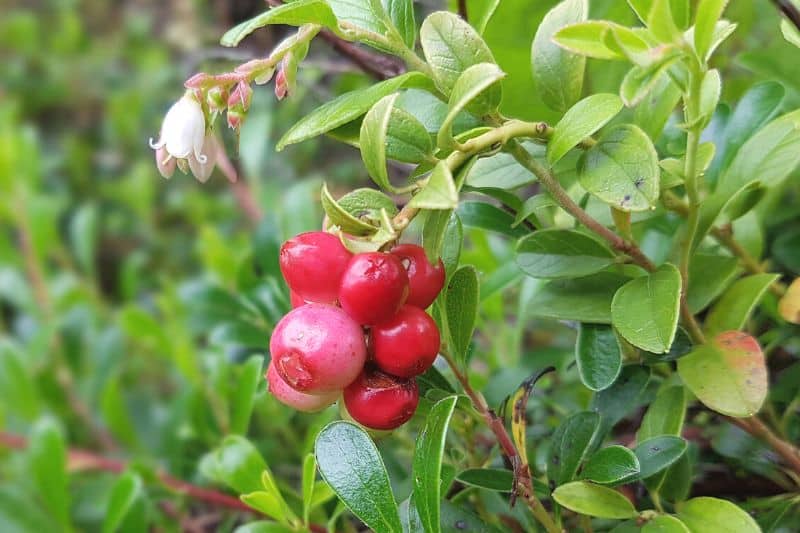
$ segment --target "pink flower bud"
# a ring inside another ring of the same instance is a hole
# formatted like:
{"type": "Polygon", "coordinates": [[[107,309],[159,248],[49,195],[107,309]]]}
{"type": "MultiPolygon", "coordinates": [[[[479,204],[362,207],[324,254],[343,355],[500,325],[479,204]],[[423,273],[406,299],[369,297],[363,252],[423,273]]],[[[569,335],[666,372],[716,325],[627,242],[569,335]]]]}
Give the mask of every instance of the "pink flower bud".
{"type": "Polygon", "coordinates": [[[275,77],[275,85],[274,89],[275,95],[278,100],[282,100],[286,96],[288,92],[288,86],[286,78],[286,74],[282,65],[275,77]]]}
{"type": "Polygon", "coordinates": [[[213,113],[220,113],[227,108],[228,94],[227,88],[220,86],[216,86],[211,88],[207,91],[206,98],[209,110],[213,113]]]}
{"type": "Polygon", "coordinates": [[[250,106],[252,98],[252,89],[248,83],[241,80],[230,94],[227,103],[228,110],[227,114],[228,126],[234,129],[238,129],[245,117],[250,106]]]}

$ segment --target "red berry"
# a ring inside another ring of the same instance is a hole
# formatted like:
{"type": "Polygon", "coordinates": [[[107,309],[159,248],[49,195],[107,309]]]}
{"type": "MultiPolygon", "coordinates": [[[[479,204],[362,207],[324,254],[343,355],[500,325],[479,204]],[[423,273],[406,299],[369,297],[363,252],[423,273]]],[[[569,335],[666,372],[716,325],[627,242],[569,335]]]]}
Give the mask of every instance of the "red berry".
{"type": "Polygon", "coordinates": [[[265,377],[268,382],[268,390],[280,402],[297,410],[305,412],[315,412],[321,410],[335,402],[338,396],[338,392],[335,392],[322,395],[311,395],[295,390],[286,383],[277,372],[274,364],[270,363],[265,377]]]}
{"type": "Polygon", "coordinates": [[[286,383],[297,391],[313,394],[323,394],[341,390],[352,382],[358,375],[366,360],[366,344],[362,328],[339,308],[330,305],[310,303],[292,310],[277,323],[270,340],[270,353],[277,372],[286,383]]]}
{"type": "Polygon", "coordinates": [[[350,416],[359,423],[371,429],[387,430],[396,428],[408,421],[413,415],[418,405],[419,395],[415,379],[406,379],[389,375],[375,369],[365,368],[355,381],[344,390],[343,396],[344,404],[350,416]]]}
{"type": "Polygon", "coordinates": [[[399,257],[407,269],[410,289],[409,295],[406,303],[424,309],[430,306],[443,288],[445,281],[445,268],[440,258],[435,266],[429,261],[423,248],[414,244],[402,244],[392,248],[391,253],[399,257]]]}
{"type": "Polygon", "coordinates": [[[305,301],[332,304],[336,302],[339,284],[343,273],[352,255],[335,235],[325,232],[317,231],[300,234],[286,241],[282,246],[280,252],[280,269],[290,289],[305,301]]]}
{"type": "Polygon", "coordinates": [[[398,257],[387,253],[372,252],[355,255],[350,261],[342,277],[339,292],[339,304],[354,320],[363,325],[371,325],[385,321],[395,315],[405,301],[408,294],[408,276],[398,257]]]}
{"type": "Polygon", "coordinates": [[[306,301],[303,299],[293,291],[290,290],[290,302],[292,309],[305,305],[306,301]]]}
{"type": "Polygon", "coordinates": [[[371,345],[375,364],[383,371],[393,375],[409,378],[425,372],[433,363],[439,353],[440,343],[439,331],[433,319],[420,308],[405,304],[394,317],[371,328],[371,345]]]}

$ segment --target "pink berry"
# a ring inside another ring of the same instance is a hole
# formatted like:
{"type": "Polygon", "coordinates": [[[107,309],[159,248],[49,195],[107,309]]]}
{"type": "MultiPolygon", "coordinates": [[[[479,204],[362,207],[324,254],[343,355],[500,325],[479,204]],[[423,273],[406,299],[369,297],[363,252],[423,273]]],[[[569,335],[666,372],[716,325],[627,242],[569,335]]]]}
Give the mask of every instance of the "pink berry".
{"type": "Polygon", "coordinates": [[[350,261],[342,277],[339,292],[339,304],[358,324],[369,325],[384,322],[396,314],[405,301],[408,294],[408,276],[399,258],[391,254],[376,252],[356,254],[350,261]]]}
{"type": "Polygon", "coordinates": [[[336,302],[341,277],[352,255],[335,235],[325,232],[317,231],[300,234],[286,241],[281,247],[279,261],[281,271],[290,289],[305,301],[332,304],[336,302]]]}
{"type": "Polygon", "coordinates": [[[371,328],[371,347],[375,364],[383,371],[393,375],[408,378],[421,374],[431,367],[439,352],[440,346],[440,335],[436,324],[432,318],[420,308],[405,304],[394,317],[371,328]]]}
{"type": "Polygon", "coordinates": [[[308,394],[295,390],[286,383],[277,372],[274,365],[271,362],[265,376],[268,382],[268,390],[278,401],[299,411],[308,412],[314,412],[319,411],[334,403],[338,396],[337,392],[330,393],[322,395],[314,395],[308,394]]]}
{"type": "Polygon", "coordinates": [[[393,248],[390,252],[400,258],[408,273],[410,291],[406,303],[423,309],[430,306],[443,288],[445,281],[445,268],[440,258],[435,266],[429,261],[423,248],[414,244],[402,244],[393,248]]]}
{"type": "Polygon", "coordinates": [[[415,379],[406,379],[386,374],[376,369],[365,368],[355,381],[343,391],[344,404],[351,417],[359,423],[371,429],[388,430],[396,428],[408,421],[413,415],[416,410],[419,399],[418,388],[415,379]]]}
{"type": "Polygon", "coordinates": [[[301,392],[312,394],[323,394],[339,391],[351,383],[358,375],[366,360],[366,344],[362,328],[342,310],[330,305],[310,303],[301,306],[291,311],[278,322],[270,340],[270,353],[277,372],[289,386],[301,392]]]}

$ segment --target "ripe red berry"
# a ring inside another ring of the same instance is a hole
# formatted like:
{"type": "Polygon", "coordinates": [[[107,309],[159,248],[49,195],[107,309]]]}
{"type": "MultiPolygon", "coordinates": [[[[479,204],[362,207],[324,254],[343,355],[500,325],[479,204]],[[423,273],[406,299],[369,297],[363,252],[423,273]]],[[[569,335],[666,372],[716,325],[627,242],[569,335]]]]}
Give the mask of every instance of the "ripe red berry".
{"type": "Polygon", "coordinates": [[[279,260],[281,272],[290,289],[305,301],[332,304],[336,302],[339,284],[343,273],[352,255],[335,235],[325,232],[317,231],[300,234],[286,241],[281,247],[279,260]]]}
{"type": "Polygon", "coordinates": [[[372,252],[355,255],[350,261],[342,277],[339,292],[339,304],[354,320],[363,325],[371,325],[385,321],[395,315],[405,301],[408,294],[408,276],[398,257],[387,253],[372,252]]]}
{"type": "Polygon", "coordinates": [[[371,328],[371,346],[375,364],[383,371],[396,376],[413,377],[426,371],[433,363],[439,353],[440,343],[440,333],[433,319],[420,308],[405,304],[394,317],[371,328]]]}
{"type": "Polygon", "coordinates": [[[277,372],[274,364],[270,363],[265,377],[268,382],[268,390],[280,402],[297,410],[305,412],[315,412],[321,410],[335,402],[339,394],[336,392],[320,395],[311,395],[295,390],[286,383],[277,372]]]}
{"type": "Polygon", "coordinates": [[[293,291],[290,290],[290,302],[291,306],[293,309],[299,307],[306,304],[305,300],[298,295],[293,291]]]}
{"type": "Polygon", "coordinates": [[[297,391],[313,394],[323,394],[341,390],[352,382],[358,375],[366,360],[366,344],[362,328],[341,309],[330,305],[310,303],[292,310],[277,323],[270,340],[270,353],[277,372],[286,383],[297,391]]]}
{"type": "Polygon", "coordinates": [[[344,404],[350,416],[359,423],[371,429],[387,430],[396,428],[408,421],[413,415],[417,407],[419,399],[418,388],[415,379],[406,379],[389,375],[373,368],[365,368],[355,381],[344,390],[343,396],[344,404]]]}
{"type": "Polygon", "coordinates": [[[429,261],[423,248],[414,244],[402,244],[392,248],[391,253],[399,257],[407,270],[409,281],[410,292],[406,303],[424,309],[430,306],[443,288],[445,281],[445,268],[440,258],[435,266],[429,261]]]}

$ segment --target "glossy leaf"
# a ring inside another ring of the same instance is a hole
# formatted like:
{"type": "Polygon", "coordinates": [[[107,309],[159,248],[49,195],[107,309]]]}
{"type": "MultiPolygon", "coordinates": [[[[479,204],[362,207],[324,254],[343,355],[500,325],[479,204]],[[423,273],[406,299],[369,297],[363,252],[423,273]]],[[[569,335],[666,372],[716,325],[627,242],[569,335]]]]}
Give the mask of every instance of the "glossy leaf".
{"type": "Polygon", "coordinates": [[[53,420],[49,419],[42,419],[34,426],[30,441],[30,446],[27,451],[28,461],[27,468],[30,474],[30,478],[37,490],[38,494],[49,514],[60,524],[66,528],[69,524],[70,496],[67,471],[67,454],[63,436],[53,420]]]}
{"type": "Polygon", "coordinates": [[[689,286],[687,292],[687,302],[690,309],[694,314],[703,310],[727,288],[740,271],[737,258],[732,257],[701,253],[697,253],[692,258],[689,273],[689,286]]]}
{"type": "Polygon", "coordinates": [[[779,276],[775,274],[755,274],[740,279],[729,288],[712,308],[706,319],[705,326],[706,330],[712,334],[718,333],[723,331],[741,329],[745,324],[748,318],[765,293],[767,289],[779,276]]]}
{"type": "Polygon", "coordinates": [[[624,483],[635,478],[640,472],[639,462],[635,454],[629,449],[619,445],[613,445],[597,451],[588,459],[581,473],[581,478],[603,485],[612,485],[624,483]]]}
{"type": "Polygon", "coordinates": [[[441,532],[440,502],[442,498],[441,489],[441,471],[447,430],[456,405],[457,397],[451,396],[438,401],[431,409],[427,417],[425,425],[417,440],[412,469],[414,497],[417,513],[426,532],[441,532]]]}
{"type": "Polygon", "coordinates": [[[680,90],[667,74],[663,73],[656,78],[650,91],[637,105],[634,112],[634,121],[652,140],[656,140],[661,134],[668,120],[672,114],[681,96],[680,90]]]}
{"type": "Polygon", "coordinates": [[[559,112],[564,112],[580,99],[586,61],[585,57],[570,52],[562,48],[553,41],[554,34],[563,27],[586,20],[588,15],[588,2],[584,0],[565,0],[557,5],[548,12],[538,27],[533,41],[531,54],[533,78],[543,102],[552,109],[559,112]]]}
{"type": "Polygon", "coordinates": [[[511,470],[490,468],[475,468],[462,471],[455,478],[463,484],[493,491],[504,492],[511,492],[513,485],[513,473],[511,470]]]}
{"type": "Polygon", "coordinates": [[[539,288],[533,297],[527,311],[532,316],[548,317],[565,320],[574,320],[582,322],[607,324],[611,324],[611,303],[615,292],[630,279],[621,275],[609,272],[601,272],[590,276],[572,279],[550,281],[539,288]]]}
{"type": "Polygon", "coordinates": [[[440,11],[431,14],[423,21],[420,31],[420,39],[424,54],[432,70],[437,85],[445,94],[449,96],[455,85],[458,78],[468,67],[481,63],[491,63],[495,62],[490,50],[478,33],[466,22],[454,13],[440,11]]]}
{"type": "Polygon", "coordinates": [[[654,353],[664,353],[668,352],[675,336],[679,312],[681,279],[677,268],[670,264],[665,264],[653,273],[632,280],[626,284],[615,294],[611,309],[613,325],[626,340],[635,346],[654,353]]]}
{"type": "Polygon", "coordinates": [[[601,424],[597,439],[602,439],[611,429],[615,425],[632,411],[637,408],[650,379],[650,371],[648,367],[636,365],[626,365],[622,370],[619,376],[612,386],[595,394],[590,405],[590,409],[598,413],[601,418],[601,424]]]}
{"type": "Polygon", "coordinates": [[[364,430],[351,423],[343,421],[336,421],[326,426],[316,438],[315,453],[319,470],[325,480],[349,509],[370,528],[380,532],[403,532],[396,504],[384,464],[372,440],[364,430]]]}
{"type": "Polygon", "coordinates": [[[551,229],[538,231],[520,240],[517,245],[516,252],[517,263],[524,272],[533,277],[540,278],[571,278],[589,275],[599,271],[614,263],[614,254],[603,244],[588,235],[572,230],[551,229]]]}
{"type": "Polygon", "coordinates": [[[366,114],[361,125],[359,141],[362,160],[370,176],[379,187],[388,191],[394,192],[395,188],[390,183],[386,164],[387,132],[397,94],[391,94],[380,99],[366,114]]]}
{"type": "Polygon", "coordinates": [[[412,114],[400,108],[393,106],[386,133],[386,157],[392,159],[408,163],[419,163],[427,161],[433,157],[433,144],[430,136],[422,123],[412,114]]]}
{"type": "Polygon", "coordinates": [[[612,328],[606,325],[588,324],[581,324],[579,330],[575,349],[577,366],[581,380],[590,390],[597,391],[605,389],[612,385],[617,378],[622,368],[622,353],[616,336],[612,328]]]}
{"type": "Polygon", "coordinates": [[[687,526],[680,520],[674,516],[670,515],[659,515],[650,520],[642,527],[641,532],[644,533],[691,533],[687,526]]]}
{"type": "Polygon", "coordinates": [[[360,236],[373,235],[378,229],[377,227],[356,217],[341,206],[338,203],[331,195],[327,188],[327,184],[323,184],[322,190],[320,196],[321,204],[328,218],[332,224],[337,226],[347,233],[353,235],[360,236]]]}
{"type": "Polygon", "coordinates": [[[303,506],[303,519],[305,523],[307,523],[313,500],[316,474],[316,457],[312,454],[307,454],[303,461],[302,472],[302,485],[301,483],[303,506]]]}
{"type": "Polygon", "coordinates": [[[687,444],[685,440],[677,436],[665,435],[652,438],[639,443],[634,450],[639,462],[640,468],[640,478],[645,479],[665,469],[674,463],[686,452],[687,444]]]}
{"type": "Polygon", "coordinates": [[[277,143],[276,149],[280,151],[285,147],[325,133],[353,120],[368,112],[380,99],[395,92],[400,88],[409,87],[422,87],[429,86],[430,80],[424,75],[418,72],[409,72],[368,87],[346,93],[324,104],[303,118],[290,128],[277,143]]]}
{"type": "Polygon", "coordinates": [[[677,516],[691,531],[701,531],[705,533],[759,533],[761,529],[752,517],[742,509],[729,501],[711,497],[698,497],[689,500],[679,506],[677,516]]]}
{"type": "Polygon", "coordinates": [[[143,483],[141,478],[138,474],[131,472],[126,472],[116,480],[112,488],[105,511],[105,517],[103,523],[103,533],[111,533],[118,530],[134,507],[136,501],[142,497],[143,493],[143,483]]]}
{"type": "Polygon", "coordinates": [[[495,63],[479,63],[466,68],[454,83],[448,105],[448,112],[439,132],[437,145],[442,148],[449,147],[452,143],[452,124],[460,114],[466,109],[477,115],[483,115],[497,109],[500,101],[500,93],[499,86],[494,86],[506,75],[495,63]]]}
{"type": "Polygon", "coordinates": [[[642,442],[654,437],[665,435],[680,435],[684,421],[686,405],[686,396],[683,385],[674,385],[663,389],[657,394],[655,399],[648,408],[643,418],[637,433],[637,441],[642,442]]]}
{"type": "Polygon", "coordinates": [[[444,210],[454,209],[458,204],[458,191],[455,184],[453,176],[445,161],[439,161],[430,174],[428,183],[419,192],[413,196],[407,205],[420,209],[429,209],[444,210]]]}
{"type": "Polygon", "coordinates": [[[706,55],[710,49],[716,24],[720,18],[729,0],[701,0],[698,5],[695,18],[694,45],[697,54],[700,58],[705,59],[706,55]]]}
{"type": "Polygon", "coordinates": [[[557,31],[553,37],[554,42],[566,49],[575,53],[588,57],[611,60],[616,59],[625,59],[622,55],[608,45],[607,38],[613,24],[603,20],[591,20],[568,25],[557,31]]]}
{"type": "Polygon", "coordinates": [[[527,230],[514,226],[514,217],[506,211],[486,202],[469,201],[465,201],[460,203],[456,212],[465,226],[480,228],[508,236],[512,238],[519,238],[528,234],[527,230]]]}
{"type": "Polygon", "coordinates": [[[558,487],[552,494],[554,500],[563,506],[577,513],[600,518],[619,519],[631,518],[637,514],[635,509],[628,499],[620,493],[612,489],[583,481],[576,481],[558,487]]]}
{"type": "Polygon", "coordinates": [[[607,203],[622,211],[638,211],[649,210],[655,203],[659,194],[659,181],[660,173],[657,154],[651,141],[643,131],[634,125],[620,125],[608,131],[586,152],[583,164],[579,171],[579,179],[582,186],[588,191],[607,203]]]}
{"type": "Polygon", "coordinates": [[[445,304],[447,323],[447,333],[450,340],[449,344],[454,356],[463,361],[466,357],[468,348],[471,341],[477,318],[479,297],[479,283],[477,271],[474,267],[468,265],[460,268],[452,275],[447,284],[445,296],[445,304]]]}
{"type": "Polygon", "coordinates": [[[221,45],[231,47],[235,47],[247,36],[257,29],[272,24],[299,26],[310,23],[320,25],[338,31],[338,23],[336,17],[328,4],[325,0],[295,0],[295,1],[272,8],[262,14],[245,21],[227,31],[220,40],[221,45]]]}
{"type": "Polygon", "coordinates": [[[652,34],[660,41],[666,43],[675,42],[681,38],[681,33],[675,23],[671,9],[670,0],[652,0],[651,6],[647,18],[647,25],[652,34]]]}
{"type": "Polygon", "coordinates": [[[415,20],[413,0],[383,0],[383,6],[392,23],[397,30],[406,46],[413,49],[415,45],[417,34],[417,28],[415,20]]]}
{"type": "Polygon", "coordinates": [[[749,335],[736,331],[728,331],[719,334],[705,344],[697,347],[687,355],[678,361],[678,371],[682,379],[693,393],[708,407],[718,412],[731,416],[742,417],[751,416],[758,412],[766,397],[767,391],[767,372],[764,355],[756,339],[749,335]]]}
{"type": "Polygon", "coordinates": [[[552,436],[547,463],[547,474],[551,483],[560,486],[574,479],[581,464],[589,452],[590,446],[596,437],[601,419],[597,413],[586,411],[573,414],[563,421],[552,436]]]}
{"type": "Polygon", "coordinates": [[[582,141],[597,131],[614,117],[622,108],[622,102],[616,94],[599,93],[587,97],[568,109],[566,113],[556,125],[547,147],[547,158],[550,165],[554,164],[582,141]]]}
{"type": "Polygon", "coordinates": [[[232,393],[230,401],[231,418],[230,423],[230,431],[233,433],[246,434],[255,401],[257,389],[262,379],[263,357],[259,356],[255,356],[250,358],[239,368],[237,385],[232,393]]]}
{"type": "Polygon", "coordinates": [[[510,190],[519,188],[534,182],[536,178],[530,171],[520,165],[511,154],[503,152],[491,156],[478,159],[473,165],[466,177],[466,184],[473,187],[492,187],[510,190]]]}

